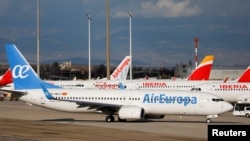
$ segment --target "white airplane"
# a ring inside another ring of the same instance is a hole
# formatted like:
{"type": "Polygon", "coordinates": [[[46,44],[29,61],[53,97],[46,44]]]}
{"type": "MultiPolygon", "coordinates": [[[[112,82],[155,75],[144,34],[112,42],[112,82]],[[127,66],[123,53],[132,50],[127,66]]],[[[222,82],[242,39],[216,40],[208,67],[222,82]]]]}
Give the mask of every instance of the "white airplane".
{"type": "MultiPolygon", "coordinates": [[[[103,83],[107,81],[107,78],[102,78],[104,79],[94,80],[72,80],[74,81],[68,80],[54,81],[48,80],[47,82],[51,83],[58,86],[66,88],[92,88],[95,83],[100,86],[105,86],[106,83],[103,83]]],[[[123,81],[127,79],[128,72],[131,62],[131,57],[129,56],[125,56],[125,57],[122,61],[113,72],[110,76],[110,80],[115,81],[123,81]]],[[[110,85],[110,89],[112,88],[110,85]]]]}
{"type": "Polygon", "coordinates": [[[242,74],[239,78],[234,81],[221,82],[217,81],[216,82],[210,81],[206,82],[208,83],[203,83],[196,86],[195,86],[194,90],[196,90],[213,93],[214,94],[218,96],[231,103],[250,103],[250,65],[242,74]]]}
{"type": "Polygon", "coordinates": [[[88,89],[70,89],[62,88],[44,81],[40,79],[33,69],[14,44],[7,44],[5,47],[13,79],[14,86],[14,90],[6,90],[2,89],[0,90],[10,92],[19,97],[19,99],[28,103],[51,109],[69,112],[85,112],[103,114],[107,115],[105,120],[108,122],[112,122],[115,120],[114,115],[118,115],[118,121],[134,120],[149,119],[162,118],[166,115],[172,114],[181,115],[192,115],[207,116],[207,122],[211,122],[211,118],[215,118],[225,112],[232,110],[233,106],[229,103],[218,97],[208,93],[204,93],[196,91],[172,91],[150,90],[110,90],[88,89]]]}
{"type": "Polygon", "coordinates": [[[212,55],[208,55],[206,56],[205,56],[196,69],[188,76],[186,80],[166,80],[162,79],[156,80],[140,80],[124,81],[119,83],[119,88],[130,89],[149,89],[168,90],[190,90],[200,83],[205,83],[203,82],[209,81],[209,78],[213,63],[214,59],[214,56],[212,55]]]}
{"type": "Polygon", "coordinates": [[[178,89],[187,90],[191,90],[196,85],[209,79],[209,77],[214,59],[214,55],[208,55],[204,57],[204,58],[198,66],[189,76],[186,80],[174,80],[176,81],[170,80],[163,80],[165,79],[159,80],[145,80],[147,79],[139,80],[101,80],[81,81],[49,81],[54,84],[62,87],[75,88],[88,88],[109,89],[153,89],[174,90],[178,89]]]}

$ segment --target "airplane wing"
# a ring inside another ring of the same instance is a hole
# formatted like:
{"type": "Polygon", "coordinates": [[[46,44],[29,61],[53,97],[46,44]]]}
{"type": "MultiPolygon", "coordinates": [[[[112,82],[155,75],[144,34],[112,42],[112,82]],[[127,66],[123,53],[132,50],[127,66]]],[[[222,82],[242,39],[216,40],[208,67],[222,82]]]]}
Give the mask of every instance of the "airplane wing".
{"type": "Polygon", "coordinates": [[[11,93],[11,95],[17,98],[21,97],[22,96],[27,94],[27,92],[26,91],[22,91],[10,90],[5,89],[2,88],[1,87],[0,92],[4,92],[11,93]]]}
{"type": "Polygon", "coordinates": [[[100,111],[104,114],[113,114],[119,111],[119,109],[123,106],[121,105],[113,104],[101,103],[97,102],[93,102],[81,101],[61,99],[57,99],[53,97],[51,97],[50,100],[55,100],[62,101],[73,102],[77,104],[78,106],[79,104],[78,108],[88,108],[88,110],[93,110],[100,111]]]}
{"type": "Polygon", "coordinates": [[[46,98],[50,100],[58,100],[60,101],[75,102],[78,106],[79,104],[78,108],[83,108],[88,107],[89,111],[91,109],[98,111],[102,111],[102,113],[107,114],[112,114],[117,112],[122,106],[123,105],[112,104],[97,102],[92,102],[84,101],[74,100],[62,99],[58,99],[52,96],[48,90],[48,88],[47,90],[43,84],[41,84],[41,87],[44,93],[46,98]]]}

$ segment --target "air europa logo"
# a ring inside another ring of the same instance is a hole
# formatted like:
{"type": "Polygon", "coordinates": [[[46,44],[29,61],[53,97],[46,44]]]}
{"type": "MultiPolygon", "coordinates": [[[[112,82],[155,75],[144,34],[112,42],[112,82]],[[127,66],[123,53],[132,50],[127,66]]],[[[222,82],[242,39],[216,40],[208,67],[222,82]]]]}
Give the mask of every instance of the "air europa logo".
{"type": "Polygon", "coordinates": [[[174,96],[162,94],[157,95],[153,94],[145,94],[143,99],[143,103],[156,104],[156,103],[159,104],[184,104],[182,105],[187,106],[189,104],[197,104],[197,97],[193,96],[174,96]]]}
{"type": "Polygon", "coordinates": [[[121,65],[118,69],[117,67],[117,69],[112,76],[115,78],[118,77],[118,76],[127,65],[128,67],[129,61],[130,63],[130,58],[127,58],[121,65]]]}
{"type": "Polygon", "coordinates": [[[97,82],[93,85],[95,85],[95,87],[102,89],[117,89],[118,88],[118,84],[107,84],[107,82],[97,82]]]}
{"type": "Polygon", "coordinates": [[[20,66],[22,65],[17,65],[13,68],[12,73],[12,77],[15,78],[21,78],[22,79],[28,77],[28,74],[27,73],[30,68],[28,68],[30,67],[26,65],[20,66]]]}
{"type": "Polygon", "coordinates": [[[219,86],[221,90],[222,89],[248,89],[247,85],[243,84],[231,84],[233,85],[227,84],[223,84],[219,86]]]}

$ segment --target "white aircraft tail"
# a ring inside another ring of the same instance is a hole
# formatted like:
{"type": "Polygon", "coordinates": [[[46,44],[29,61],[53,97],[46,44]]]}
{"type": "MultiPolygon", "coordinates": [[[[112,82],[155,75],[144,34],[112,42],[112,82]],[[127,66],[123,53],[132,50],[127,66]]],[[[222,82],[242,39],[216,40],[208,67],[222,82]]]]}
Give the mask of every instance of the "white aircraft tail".
{"type": "MultiPolygon", "coordinates": [[[[110,76],[110,80],[126,80],[127,78],[128,72],[131,62],[131,58],[130,56],[126,56],[122,61],[113,72],[110,76]]],[[[105,79],[99,79],[101,80],[105,80],[108,78],[103,78],[105,79]]]]}

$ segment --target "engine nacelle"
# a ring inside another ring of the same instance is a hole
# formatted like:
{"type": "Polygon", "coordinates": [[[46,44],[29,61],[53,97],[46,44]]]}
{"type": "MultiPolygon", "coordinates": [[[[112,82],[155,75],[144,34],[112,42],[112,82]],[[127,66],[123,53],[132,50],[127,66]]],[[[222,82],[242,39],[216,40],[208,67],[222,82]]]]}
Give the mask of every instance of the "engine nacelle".
{"type": "Polygon", "coordinates": [[[130,106],[124,106],[122,107],[121,107],[118,113],[119,118],[122,119],[142,119],[144,116],[144,109],[140,108],[142,107],[130,106]]]}
{"type": "Polygon", "coordinates": [[[150,119],[161,119],[165,117],[165,115],[145,115],[145,117],[143,118],[150,119]]]}

